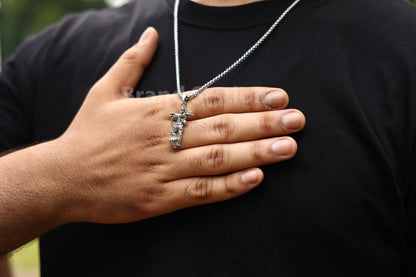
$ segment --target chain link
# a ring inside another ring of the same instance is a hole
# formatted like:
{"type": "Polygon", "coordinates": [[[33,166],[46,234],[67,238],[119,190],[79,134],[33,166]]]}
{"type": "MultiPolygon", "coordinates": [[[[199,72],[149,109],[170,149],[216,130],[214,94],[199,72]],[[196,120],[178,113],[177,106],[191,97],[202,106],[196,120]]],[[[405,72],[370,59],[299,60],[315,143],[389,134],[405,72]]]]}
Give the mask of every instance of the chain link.
{"type": "Polygon", "coordinates": [[[192,94],[186,95],[181,91],[180,70],[179,52],[178,25],[178,14],[179,4],[180,0],[175,0],[174,13],[174,37],[175,59],[176,81],[177,88],[177,92],[181,99],[186,102],[200,94],[201,92],[214,84],[224,77],[247,59],[269,36],[279,24],[285,17],[301,0],[295,0],[279,17],[255,44],[250,47],[244,54],[222,72],[216,76],[200,87],[194,92],[192,94]]]}

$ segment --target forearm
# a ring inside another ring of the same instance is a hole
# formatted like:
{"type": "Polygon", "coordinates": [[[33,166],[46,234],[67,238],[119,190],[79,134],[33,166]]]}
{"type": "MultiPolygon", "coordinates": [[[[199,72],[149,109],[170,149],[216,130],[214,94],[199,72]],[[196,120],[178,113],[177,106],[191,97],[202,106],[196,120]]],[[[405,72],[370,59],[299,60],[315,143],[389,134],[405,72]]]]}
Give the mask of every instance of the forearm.
{"type": "Polygon", "coordinates": [[[59,184],[59,177],[62,173],[63,168],[57,165],[60,161],[55,158],[56,155],[52,155],[52,150],[51,143],[44,143],[11,153],[0,158],[0,256],[4,255],[36,237],[41,235],[64,222],[63,215],[65,210],[64,199],[64,190],[59,184]]]}
{"type": "Polygon", "coordinates": [[[7,258],[0,258],[0,276],[5,277],[11,277],[11,273],[9,265],[8,260],[7,258]]]}

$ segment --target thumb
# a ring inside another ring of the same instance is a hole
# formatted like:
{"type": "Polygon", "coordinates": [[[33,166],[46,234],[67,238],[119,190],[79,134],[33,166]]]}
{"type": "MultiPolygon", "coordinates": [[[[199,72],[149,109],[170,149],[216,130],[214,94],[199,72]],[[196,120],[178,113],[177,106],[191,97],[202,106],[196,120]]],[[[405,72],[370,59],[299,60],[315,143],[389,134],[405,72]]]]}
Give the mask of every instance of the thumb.
{"type": "Polygon", "coordinates": [[[158,43],[158,32],[152,27],[148,27],[141,36],[139,41],[133,46],[122,54],[122,55],[118,60],[100,80],[95,85],[96,89],[100,95],[100,98],[104,98],[105,101],[119,99],[122,97],[126,97],[128,93],[132,93],[137,84],[141,78],[146,68],[151,62],[156,51],[158,43]]]}

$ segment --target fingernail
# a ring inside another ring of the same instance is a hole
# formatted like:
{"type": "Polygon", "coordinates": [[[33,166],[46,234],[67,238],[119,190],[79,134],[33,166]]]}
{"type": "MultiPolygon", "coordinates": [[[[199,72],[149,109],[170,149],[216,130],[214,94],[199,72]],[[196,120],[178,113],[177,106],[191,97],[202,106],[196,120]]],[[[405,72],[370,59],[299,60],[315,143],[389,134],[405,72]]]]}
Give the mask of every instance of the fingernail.
{"type": "Polygon", "coordinates": [[[142,34],[138,42],[138,45],[144,45],[147,41],[150,36],[151,28],[152,27],[148,27],[142,34]]]}
{"type": "Polygon", "coordinates": [[[290,131],[291,130],[297,130],[302,127],[303,119],[301,115],[297,112],[292,112],[285,114],[282,118],[282,122],[285,129],[290,131]]]}
{"type": "Polygon", "coordinates": [[[281,139],[274,143],[271,148],[275,154],[283,156],[286,156],[292,153],[292,144],[289,140],[285,139],[281,139]]]}
{"type": "Polygon", "coordinates": [[[286,93],[282,91],[275,91],[268,93],[264,98],[264,104],[270,109],[280,108],[284,106],[285,105],[287,100],[286,95],[286,93]]]}
{"type": "Polygon", "coordinates": [[[258,174],[256,170],[252,170],[245,172],[242,176],[242,180],[244,184],[249,185],[255,185],[257,182],[259,178],[258,174]]]}

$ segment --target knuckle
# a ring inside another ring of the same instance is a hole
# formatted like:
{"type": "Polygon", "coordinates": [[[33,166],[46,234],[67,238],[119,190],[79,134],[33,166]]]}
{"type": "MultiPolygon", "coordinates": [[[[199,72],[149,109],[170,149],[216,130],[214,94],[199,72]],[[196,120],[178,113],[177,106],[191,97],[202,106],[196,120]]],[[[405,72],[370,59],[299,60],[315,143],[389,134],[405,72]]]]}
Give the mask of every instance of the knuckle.
{"type": "Polygon", "coordinates": [[[230,180],[227,180],[225,177],[223,183],[225,190],[226,194],[233,195],[237,194],[236,193],[236,191],[230,180]]]}
{"type": "Polygon", "coordinates": [[[224,165],[224,160],[225,162],[224,155],[224,148],[220,146],[213,148],[209,151],[208,152],[206,156],[206,167],[211,169],[222,168],[224,165]]]}
{"type": "Polygon", "coordinates": [[[243,96],[243,102],[247,109],[248,110],[253,110],[255,102],[256,96],[256,95],[255,91],[251,90],[247,90],[247,91],[243,96]]]}
{"type": "Polygon", "coordinates": [[[224,140],[227,140],[232,134],[234,129],[234,125],[232,120],[230,116],[225,116],[225,115],[220,117],[216,120],[212,126],[212,130],[216,137],[218,137],[224,140]]]}
{"type": "Polygon", "coordinates": [[[252,160],[256,162],[256,163],[261,162],[264,160],[264,153],[262,149],[263,148],[261,143],[259,142],[254,142],[251,144],[250,151],[252,160]]]}
{"type": "Polygon", "coordinates": [[[160,161],[149,161],[144,163],[143,162],[144,171],[147,172],[159,172],[160,167],[164,164],[160,161]]]}
{"type": "Polygon", "coordinates": [[[139,55],[135,47],[134,47],[124,52],[121,58],[123,61],[132,64],[130,63],[134,63],[139,59],[139,55]]]}
{"type": "Polygon", "coordinates": [[[142,207],[133,202],[126,201],[124,202],[111,202],[106,205],[105,205],[97,212],[90,211],[88,213],[90,217],[95,218],[101,219],[110,216],[114,218],[121,216],[135,217],[136,219],[138,214],[142,215],[142,207]]]}
{"type": "Polygon", "coordinates": [[[223,113],[224,109],[224,94],[223,90],[216,88],[212,88],[214,89],[210,89],[209,93],[207,93],[203,99],[204,104],[208,111],[209,112],[213,114],[219,114],[223,113]]]}
{"type": "Polygon", "coordinates": [[[197,155],[195,155],[191,158],[190,163],[190,164],[192,168],[196,168],[199,169],[204,167],[203,159],[199,156],[197,155]]]}
{"type": "Polygon", "coordinates": [[[197,155],[193,156],[190,163],[191,167],[198,169],[211,170],[215,169],[222,168],[225,164],[224,150],[222,146],[215,146],[215,148],[213,147],[206,151],[207,152],[201,155],[197,155]]]}
{"type": "Polygon", "coordinates": [[[210,178],[206,178],[200,177],[202,178],[197,178],[194,182],[189,185],[186,190],[186,194],[192,199],[202,200],[206,200],[211,198],[213,194],[213,184],[211,179],[210,178]]]}
{"type": "Polygon", "coordinates": [[[152,106],[147,109],[146,110],[143,116],[145,117],[143,118],[147,118],[152,117],[157,115],[161,112],[161,108],[157,106],[152,106]]]}
{"type": "Polygon", "coordinates": [[[151,147],[162,145],[166,138],[165,137],[159,133],[151,133],[149,134],[144,135],[144,140],[143,140],[146,146],[151,147]]]}
{"type": "Polygon", "coordinates": [[[143,189],[142,194],[143,195],[141,198],[141,204],[145,206],[148,206],[156,201],[156,199],[161,197],[166,193],[166,189],[165,185],[160,183],[155,183],[157,184],[153,184],[143,189]]]}
{"type": "Polygon", "coordinates": [[[260,126],[261,130],[263,130],[267,133],[271,133],[273,129],[272,124],[272,119],[271,114],[266,112],[267,113],[262,113],[262,115],[259,121],[260,126]]]}

